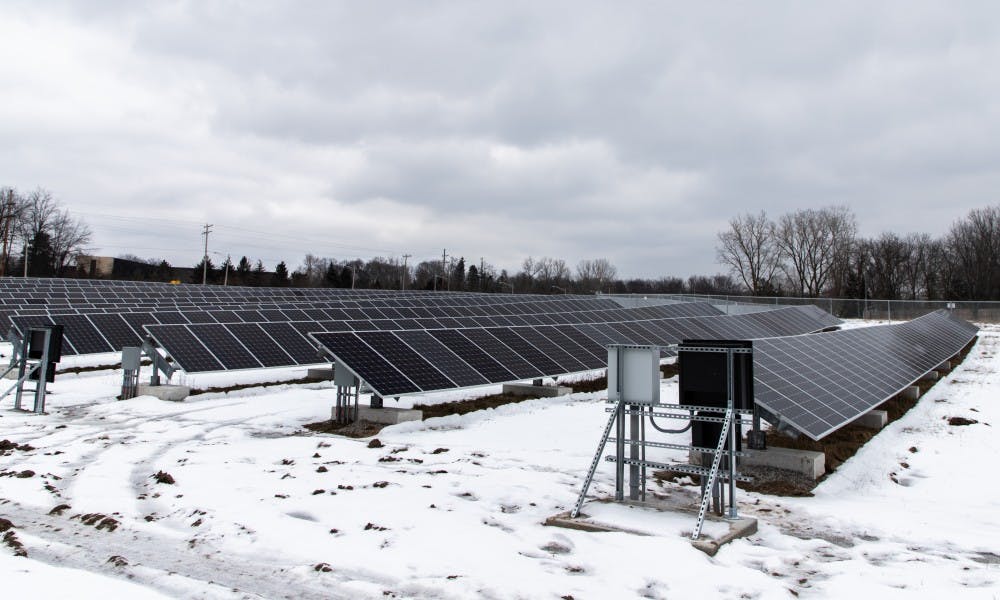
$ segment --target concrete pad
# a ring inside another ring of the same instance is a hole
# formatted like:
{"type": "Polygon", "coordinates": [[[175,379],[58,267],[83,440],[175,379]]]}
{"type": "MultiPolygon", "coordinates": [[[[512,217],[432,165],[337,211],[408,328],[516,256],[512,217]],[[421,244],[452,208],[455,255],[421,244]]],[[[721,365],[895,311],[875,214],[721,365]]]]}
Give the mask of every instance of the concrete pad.
{"type": "Polygon", "coordinates": [[[156,386],[148,384],[138,384],[137,389],[137,395],[149,395],[165,401],[170,401],[179,402],[185,400],[190,394],[191,388],[187,386],[164,384],[156,386]]]}
{"type": "Polygon", "coordinates": [[[815,480],[825,474],[825,454],[821,452],[775,447],[770,447],[765,450],[756,450],[741,459],[739,464],[749,466],[756,466],[776,468],[802,474],[815,480]]]}
{"type": "Polygon", "coordinates": [[[307,370],[307,379],[319,381],[330,381],[334,380],[334,369],[330,368],[311,368],[307,370]]]}
{"type": "Polygon", "coordinates": [[[862,415],[851,423],[851,424],[860,426],[878,431],[885,427],[888,421],[887,412],[882,410],[873,410],[862,415]]]}
{"type": "Polygon", "coordinates": [[[561,386],[551,386],[524,384],[515,383],[513,384],[503,384],[502,393],[513,395],[539,398],[546,397],[556,397],[566,395],[572,393],[572,388],[561,386]]]}
{"type": "Polygon", "coordinates": [[[389,407],[385,408],[374,408],[363,406],[358,406],[358,419],[376,423],[390,425],[410,421],[418,421],[422,420],[422,411],[418,410],[394,408],[389,407]]]}
{"type": "MultiPolygon", "coordinates": [[[[734,540],[752,535],[758,531],[758,519],[743,517],[731,520],[720,517],[714,514],[708,514],[705,519],[709,521],[728,524],[726,531],[720,535],[712,536],[703,531],[699,539],[691,542],[693,547],[711,556],[715,555],[722,546],[734,540]]],[[[547,518],[544,522],[544,526],[553,526],[595,533],[619,532],[648,537],[649,533],[594,520],[582,514],[575,519],[570,516],[572,512],[568,511],[547,518]]],[[[647,501],[625,501],[627,505],[685,514],[690,517],[692,526],[697,522],[697,511],[687,507],[677,506],[663,501],[649,500],[647,501]]]]}
{"type": "Polygon", "coordinates": [[[905,399],[914,401],[919,399],[920,395],[920,388],[917,386],[910,386],[903,390],[900,394],[901,397],[905,399]]]}

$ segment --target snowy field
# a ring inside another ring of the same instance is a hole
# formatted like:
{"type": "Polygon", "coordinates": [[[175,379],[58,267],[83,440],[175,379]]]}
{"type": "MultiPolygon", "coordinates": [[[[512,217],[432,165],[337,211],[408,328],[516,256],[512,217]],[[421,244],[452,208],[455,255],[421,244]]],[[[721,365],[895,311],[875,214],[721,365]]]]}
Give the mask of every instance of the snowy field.
{"type": "MultiPolygon", "coordinates": [[[[686,537],[695,523],[687,516],[589,501],[585,513],[649,534],[591,533],[542,526],[544,519],[572,507],[606,419],[604,393],[577,394],[386,428],[377,436],[382,445],[309,432],[301,425],[328,418],[334,392],[329,384],[256,388],[225,394],[203,394],[177,404],[146,397],[116,402],[121,371],[99,371],[60,376],[50,387],[47,416],[12,413],[9,396],[0,412],[0,439],[31,447],[6,449],[0,457],[0,516],[13,524],[0,548],[0,577],[6,597],[141,598],[802,598],[1000,598],[1000,487],[992,480],[1000,447],[1000,327],[987,325],[966,361],[938,384],[902,419],[893,423],[818,487],[815,497],[794,499],[739,492],[740,512],[760,519],[760,533],[726,546],[713,558],[693,548],[686,537]],[[976,425],[949,426],[948,417],[975,419],[976,425]],[[14,556],[18,541],[28,557],[14,556]]],[[[694,506],[694,487],[650,482],[650,490],[694,506]]],[[[591,495],[606,497],[613,489],[613,468],[601,465],[591,495]]],[[[189,377],[188,384],[203,387],[231,384],[234,374],[189,377]]],[[[300,377],[300,370],[238,374],[261,381],[300,377]]],[[[676,379],[663,381],[663,398],[676,397],[676,379]]],[[[454,393],[413,399],[425,403],[456,399],[454,393]]],[[[650,459],[680,457],[666,450],[650,459]]]]}

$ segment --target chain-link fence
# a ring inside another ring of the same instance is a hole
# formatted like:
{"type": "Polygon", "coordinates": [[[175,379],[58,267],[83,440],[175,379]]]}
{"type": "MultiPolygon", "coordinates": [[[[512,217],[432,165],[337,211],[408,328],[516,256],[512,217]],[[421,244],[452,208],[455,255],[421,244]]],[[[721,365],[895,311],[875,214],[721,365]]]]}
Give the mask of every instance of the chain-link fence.
{"type": "Polygon", "coordinates": [[[612,296],[624,304],[635,306],[647,305],[666,301],[706,301],[718,305],[728,313],[752,312],[756,307],[813,304],[840,318],[860,318],[876,320],[909,320],[942,308],[953,309],[956,315],[971,322],[990,323],[1000,323],[1000,301],[947,301],[828,298],[777,297],[751,296],[684,294],[627,294],[612,296]]]}

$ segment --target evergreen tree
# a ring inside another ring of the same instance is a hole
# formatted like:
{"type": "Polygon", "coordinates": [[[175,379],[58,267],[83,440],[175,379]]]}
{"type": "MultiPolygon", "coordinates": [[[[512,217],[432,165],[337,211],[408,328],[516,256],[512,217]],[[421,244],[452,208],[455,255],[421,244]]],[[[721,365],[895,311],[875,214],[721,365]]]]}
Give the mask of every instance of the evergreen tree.
{"type": "Polygon", "coordinates": [[[256,286],[262,286],[264,282],[264,278],[265,270],[261,260],[258,260],[254,268],[249,277],[251,285],[256,286]]]}
{"type": "Polygon", "coordinates": [[[174,271],[170,264],[165,260],[161,260],[156,268],[155,275],[157,281],[167,282],[173,280],[175,276],[174,271]]]}
{"type": "Polygon", "coordinates": [[[338,267],[332,260],[328,264],[324,275],[323,282],[323,287],[339,287],[341,281],[338,267]]]}
{"type": "Polygon", "coordinates": [[[195,265],[189,279],[190,283],[197,284],[201,284],[204,278],[206,283],[215,283],[216,279],[216,273],[214,269],[214,266],[210,258],[206,258],[195,265]],[[207,260],[207,274],[205,267],[207,260]]]}
{"type": "Polygon", "coordinates": [[[248,283],[250,278],[250,274],[252,270],[252,266],[250,260],[244,255],[240,260],[236,268],[236,274],[239,284],[244,285],[248,283]]]}
{"type": "Polygon", "coordinates": [[[461,257],[453,268],[451,276],[451,290],[460,290],[465,287],[466,269],[464,257],[461,257]]]}
{"type": "Polygon", "coordinates": [[[469,291],[480,291],[480,276],[478,268],[474,265],[471,265],[468,269],[466,280],[466,286],[469,291]]]}
{"type": "Polygon", "coordinates": [[[288,286],[290,283],[289,273],[286,265],[284,261],[280,261],[276,267],[272,277],[271,286],[281,287],[288,286]]]}

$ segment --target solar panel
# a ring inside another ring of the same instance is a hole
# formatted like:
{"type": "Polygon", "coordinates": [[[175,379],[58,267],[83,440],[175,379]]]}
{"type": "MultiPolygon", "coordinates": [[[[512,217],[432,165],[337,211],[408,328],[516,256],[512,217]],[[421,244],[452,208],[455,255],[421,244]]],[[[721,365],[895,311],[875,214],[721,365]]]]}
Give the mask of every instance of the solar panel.
{"type": "Polygon", "coordinates": [[[491,334],[488,330],[480,328],[460,329],[459,333],[500,363],[508,370],[516,375],[515,379],[525,379],[545,376],[543,372],[523,358],[515,351],[491,334]]]}
{"type": "Polygon", "coordinates": [[[388,332],[366,332],[360,338],[419,387],[424,390],[446,389],[452,387],[456,387],[454,383],[431,364],[393,334],[388,332]]]}
{"type": "Polygon", "coordinates": [[[87,354],[112,352],[116,350],[110,344],[98,331],[87,317],[83,315],[61,315],[52,318],[54,323],[64,325],[64,336],[70,339],[77,354],[87,354]]]}
{"type": "Polygon", "coordinates": [[[286,366],[298,363],[257,324],[247,323],[226,325],[229,332],[245,346],[263,366],[268,367],[286,366]]]}
{"type": "Polygon", "coordinates": [[[470,387],[487,384],[489,380],[432,336],[427,331],[397,331],[395,335],[441,371],[459,387],[470,387]]]}
{"type": "Polygon", "coordinates": [[[185,372],[214,371],[223,370],[223,366],[184,325],[160,325],[156,326],[148,326],[147,330],[161,347],[168,348],[170,356],[176,361],[185,372]]]}
{"type": "Polygon", "coordinates": [[[881,404],[960,351],[977,334],[977,328],[943,309],[906,323],[853,329],[814,335],[755,340],[754,344],[755,402],[813,439],[818,440],[881,404]]]}
{"type": "Polygon", "coordinates": [[[517,380],[517,376],[497,360],[485,352],[456,330],[441,329],[427,332],[452,352],[461,358],[492,383],[517,380]]]}
{"type": "Polygon", "coordinates": [[[201,324],[198,328],[197,337],[214,355],[227,370],[234,370],[252,368],[259,368],[263,366],[245,346],[227,330],[226,326],[219,324],[201,324]]]}
{"type": "Polygon", "coordinates": [[[359,377],[384,396],[392,396],[422,391],[421,389],[373,350],[353,333],[314,333],[313,337],[353,370],[359,377]]]}

